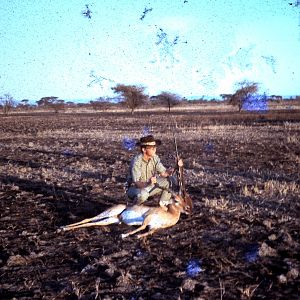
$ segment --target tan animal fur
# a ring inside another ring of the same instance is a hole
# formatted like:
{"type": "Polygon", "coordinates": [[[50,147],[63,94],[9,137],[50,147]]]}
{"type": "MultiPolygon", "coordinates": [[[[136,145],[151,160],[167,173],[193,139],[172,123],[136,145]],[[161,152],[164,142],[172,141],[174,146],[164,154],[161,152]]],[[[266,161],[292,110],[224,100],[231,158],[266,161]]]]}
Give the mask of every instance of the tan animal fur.
{"type": "Polygon", "coordinates": [[[122,238],[126,238],[128,236],[143,230],[147,227],[149,227],[149,231],[143,234],[138,235],[138,238],[147,236],[162,228],[167,228],[175,225],[178,221],[182,212],[189,214],[192,208],[192,203],[189,197],[187,202],[186,200],[172,192],[173,197],[171,203],[165,207],[152,207],[141,205],[127,206],[124,204],[115,205],[98,215],[92,218],[86,219],[76,223],[61,227],[60,231],[67,231],[85,227],[98,226],[103,226],[113,224],[118,224],[123,223],[129,225],[140,225],[140,227],[125,234],[122,234],[122,238]]]}

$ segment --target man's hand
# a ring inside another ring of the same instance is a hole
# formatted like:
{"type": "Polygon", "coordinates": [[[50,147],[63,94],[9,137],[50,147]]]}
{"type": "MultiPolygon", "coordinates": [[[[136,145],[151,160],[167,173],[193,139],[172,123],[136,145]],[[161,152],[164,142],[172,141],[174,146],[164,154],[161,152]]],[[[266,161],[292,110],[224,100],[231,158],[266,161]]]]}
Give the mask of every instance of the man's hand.
{"type": "Polygon", "coordinates": [[[166,171],[167,176],[172,176],[174,172],[174,168],[168,168],[166,171]]]}
{"type": "MultiPolygon", "coordinates": [[[[160,176],[165,177],[172,176],[175,170],[173,169],[175,168],[168,168],[166,171],[166,172],[160,174],[160,176]]],[[[181,159],[179,159],[177,163],[178,165],[178,167],[183,167],[183,160],[181,159]]]]}
{"type": "MultiPolygon", "coordinates": [[[[160,176],[164,177],[168,177],[173,175],[174,171],[175,171],[174,168],[168,168],[165,172],[160,174],[160,176]]],[[[178,167],[183,167],[183,160],[181,159],[179,159],[177,163],[178,165],[178,167]]]]}
{"type": "Polygon", "coordinates": [[[177,164],[178,164],[179,167],[183,167],[183,160],[181,159],[179,159],[177,164]]]}
{"type": "Polygon", "coordinates": [[[161,208],[165,211],[169,210],[168,209],[167,205],[171,203],[168,201],[160,201],[159,204],[161,208]]]}
{"type": "Polygon", "coordinates": [[[154,176],[153,175],[150,179],[150,181],[151,185],[155,185],[157,182],[157,178],[154,176]]]}

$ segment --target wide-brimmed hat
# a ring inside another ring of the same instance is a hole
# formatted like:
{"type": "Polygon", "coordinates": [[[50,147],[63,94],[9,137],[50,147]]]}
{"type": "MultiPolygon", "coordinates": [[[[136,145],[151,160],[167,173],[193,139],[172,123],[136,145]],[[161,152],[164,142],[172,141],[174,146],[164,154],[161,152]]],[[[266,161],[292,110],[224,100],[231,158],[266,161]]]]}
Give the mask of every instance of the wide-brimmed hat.
{"type": "Polygon", "coordinates": [[[140,139],[136,144],[138,146],[154,146],[161,145],[161,140],[156,139],[152,136],[154,135],[149,135],[145,136],[141,138],[140,139]]]}

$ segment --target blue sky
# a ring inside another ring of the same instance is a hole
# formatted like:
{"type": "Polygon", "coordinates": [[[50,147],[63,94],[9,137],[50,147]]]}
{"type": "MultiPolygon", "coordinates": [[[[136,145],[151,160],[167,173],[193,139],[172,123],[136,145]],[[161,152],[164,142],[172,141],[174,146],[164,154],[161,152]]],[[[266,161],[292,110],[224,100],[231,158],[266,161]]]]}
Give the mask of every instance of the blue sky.
{"type": "Polygon", "coordinates": [[[147,94],[154,95],[164,91],[170,91],[186,97],[199,96],[217,96],[222,93],[232,93],[235,88],[235,83],[244,79],[260,83],[260,91],[270,94],[293,95],[300,94],[300,3],[296,1],[274,0],[186,0],[154,0],[150,1],[136,0],[94,0],[90,1],[72,0],[10,0],[1,5],[0,34],[0,96],[8,92],[17,100],[26,99],[37,100],[45,96],[56,96],[66,100],[73,99],[93,99],[100,96],[112,96],[111,87],[119,83],[145,85],[147,94]],[[87,11],[86,4],[91,12],[90,19],[82,14],[87,11]],[[142,20],[144,9],[148,10],[142,20]]]}

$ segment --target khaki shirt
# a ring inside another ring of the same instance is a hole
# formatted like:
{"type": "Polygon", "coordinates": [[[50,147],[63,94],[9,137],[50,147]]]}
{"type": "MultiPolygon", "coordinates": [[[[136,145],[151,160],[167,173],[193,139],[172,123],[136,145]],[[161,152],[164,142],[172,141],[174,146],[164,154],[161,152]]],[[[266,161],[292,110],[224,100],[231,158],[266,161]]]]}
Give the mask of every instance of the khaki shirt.
{"type": "Polygon", "coordinates": [[[142,153],[140,154],[135,156],[132,160],[130,164],[130,171],[128,177],[128,183],[130,184],[134,183],[138,181],[143,182],[148,182],[152,176],[163,173],[167,170],[166,169],[161,162],[159,157],[156,155],[148,161],[147,161],[143,159],[143,155],[142,153]]]}

